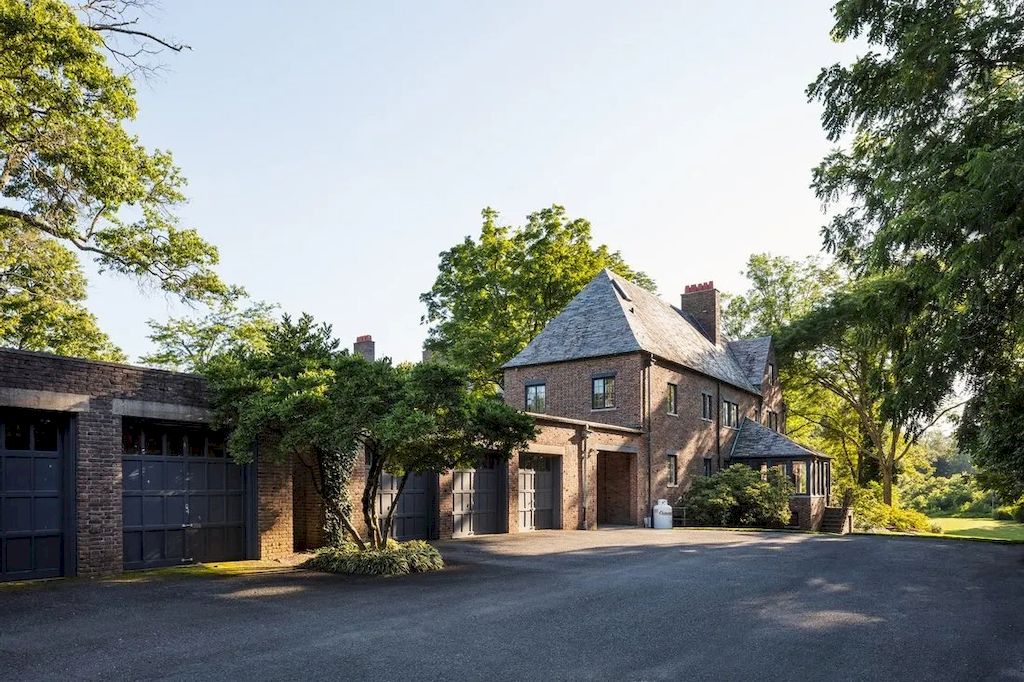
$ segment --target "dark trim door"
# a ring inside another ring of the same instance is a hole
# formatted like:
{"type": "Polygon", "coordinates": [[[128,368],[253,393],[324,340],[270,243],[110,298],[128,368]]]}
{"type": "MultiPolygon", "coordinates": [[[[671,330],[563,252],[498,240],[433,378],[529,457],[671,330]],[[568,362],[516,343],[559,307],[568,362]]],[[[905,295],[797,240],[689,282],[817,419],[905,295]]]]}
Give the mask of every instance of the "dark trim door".
{"type": "Polygon", "coordinates": [[[71,442],[68,418],[60,414],[25,410],[2,410],[0,414],[0,581],[47,578],[73,574],[73,544],[67,541],[65,529],[74,527],[68,519],[69,509],[68,501],[73,491],[72,478],[67,465],[74,459],[70,456],[71,442]]]}
{"type": "MultiPolygon", "coordinates": [[[[400,541],[419,539],[430,539],[436,536],[435,528],[437,483],[437,476],[433,474],[411,474],[396,507],[392,529],[392,537],[400,541]]],[[[382,519],[390,508],[398,491],[400,478],[384,472],[381,477],[379,492],[377,513],[382,519]]]]}
{"type": "Polygon", "coordinates": [[[505,507],[501,503],[501,487],[499,472],[505,470],[492,462],[474,469],[453,470],[453,537],[458,537],[502,532],[505,526],[500,517],[500,510],[505,507]]]}
{"type": "Polygon", "coordinates": [[[124,423],[123,486],[124,568],[134,569],[202,562],[241,560],[246,558],[247,513],[246,494],[251,466],[240,466],[227,457],[218,434],[195,426],[126,419],[124,423]]]}

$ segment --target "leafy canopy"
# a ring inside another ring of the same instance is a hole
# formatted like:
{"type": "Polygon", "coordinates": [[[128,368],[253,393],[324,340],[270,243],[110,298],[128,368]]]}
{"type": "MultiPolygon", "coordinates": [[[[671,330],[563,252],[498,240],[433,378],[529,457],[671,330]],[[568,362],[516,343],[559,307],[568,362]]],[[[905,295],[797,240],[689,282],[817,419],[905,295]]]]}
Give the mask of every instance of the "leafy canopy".
{"type": "Polygon", "coordinates": [[[0,346],[109,361],[123,361],[125,356],[99,328],[93,315],[83,306],[87,295],[86,281],[77,258],[58,244],[30,230],[25,230],[0,218],[0,346]]]}
{"type": "Polygon", "coordinates": [[[526,224],[521,226],[500,225],[498,212],[491,208],[483,209],[483,224],[478,239],[467,237],[463,242],[440,254],[439,273],[431,289],[419,297],[428,309],[422,321],[430,325],[427,348],[443,357],[445,361],[470,369],[470,378],[478,388],[501,384],[501,365],[513,357],[603,269],[607,268],[651,290],[655,288],[653,281],[644,273],[632,270],[617,252],[611,252],[606,245],[591,246],[591,224],[583,218],[570,219],[563,207],[556,205],[528,215],[526,224]]]}
{"type": "MultiPolygon", "coordinates": [[[[179,227],[173,210],[183,199],[184,180],[168,152],[147,150],[126,128],[137,113],[134,88],[128,75],[115,72],[108,60],[109,31],[140,34],[126,25],[86,24],[69,5],[58,0],[0,0],[0,216],[3,229],[29,230],[93,257],[101,270],[130,276],[188,300],[223,294],[224,286],[212,269],[218,259],[217,251],[193,230],[179,227]]],[[[112,3],[96,2],[89,5],[110,10],[112,3]]]]}
{"type": "Polygon", "coordinates": [[[328,324],[318,324],[306,314],[294,322],[288,315],[268,330],[260,346],[239,342],[202,365],[209,379],[218,420],[229,429],[228,450],[240,462],[251,460],[254,444],[259,443],[261,455],[281,461],[296,459],[308,468],[326,509],[325,528],[328,544],[339,545],[346,535],[359,545],[380,548],[387,542],[395,509],[394,504],[378,514],[378,491],[383,473],[399,477],[399,494],[412,473],[436,473],[462,466],[473,466],[483,457],[507,458],[534,436],[533,420],[491,396],[470,395],[465,372],[445,364],[393,365],[389,359],[371,362],[340,348],[328,324]],[[365,541],[354,525],[347,486],[360,453],[369,467],[359,505],[370,536],[365,541]]]}
{"type": "Polygon", "coordinates": [[[823,70],[807,93],[824,104],[822,123],[830,139],[846,143],[827,156],[815,170],[813,185],[819,197],[836,211],[823,233],[826,245],[854,274],[867,276],[870,288],[887,279],[892,296],[872,299],[876,312],[893,322],[890,344],[900,347],[897,390],[884,406],[885,412],[927,419],[936,412],[961,375],[977,395],[968,410],[972,418],[960,437],[1006,484],[1024,485],[1024,468],[1016,437],[1018,425],[1001,420],[1006,407],[988,396],[1012,397],[1021,381],[1024,340],[1024,94],[1024,4],[1019,0],[924,0],[916,3],[891,0],[842,0],[834,6],[836,40],[866,38],[872,49],[850,65],[837,64],[823,70]]]}

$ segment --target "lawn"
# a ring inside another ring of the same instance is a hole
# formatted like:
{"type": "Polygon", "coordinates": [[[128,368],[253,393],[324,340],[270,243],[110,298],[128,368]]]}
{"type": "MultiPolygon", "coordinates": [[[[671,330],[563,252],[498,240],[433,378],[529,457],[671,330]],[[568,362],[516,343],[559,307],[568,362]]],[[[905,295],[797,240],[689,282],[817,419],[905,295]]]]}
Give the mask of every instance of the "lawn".
{"type": "Polygon", "coordinates": [[[944,535],[1007,540],[1024,542],[1024,524],[1006,520],[994,520],[987,518],[969,518],[937,517],[930,520],[942,527],[944,535]]]}

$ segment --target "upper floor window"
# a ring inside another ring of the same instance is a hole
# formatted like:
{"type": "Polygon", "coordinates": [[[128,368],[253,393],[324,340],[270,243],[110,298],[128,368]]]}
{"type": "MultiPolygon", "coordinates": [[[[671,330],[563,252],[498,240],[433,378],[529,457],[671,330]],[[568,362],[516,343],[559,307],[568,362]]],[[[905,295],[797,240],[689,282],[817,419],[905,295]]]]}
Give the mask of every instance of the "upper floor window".
{"type": "Polygon", "coordinates": [[[534,384],[529,384],[525,386],[525,410],[529,412],[541,413],[545,411],[546,397],[546,387],[544,383],[538,383],[534,384]]]}
{"type": "Polygon", "coordinates": [[[612,376],[596,377],[592,379],[592,409],[602,409],[613,408],[615,405],[615,378],[612,376]]]}
{"type": "Polygon", "coordinates": [[[722,410],[724,426],[732,428],[738,428],[739,424],[739,404],[728,400],[723,400],[722,410]]]}
{"type": "Polygon", "coordinates": [[[779,416],[777,412],[773,411],[768,411],[767,416],[767,426],[773,430],[778,431],[779,429],[779,416]]]}
{"type": "Polygon", "coordinates": [[[666,398],[667,406],[667,413],[673,415],[677,415],[677,399],[678,389],[676,384],[672,383],[667,383],[667,394],[666,398]]]}
{"type": "Polygon", "coordinates": [[[668,454],[667,457],[668,481],[668,486],[676,486],[678,483],[678,471],[677,454],[668,454]]]}
{"type": "Polygon", "coordinates": [[[712,395],[708,393],[702,393],[701,397],[702,399],[702,404],[701,413],[702,419],[709,421],[713,421],[714,417],[714,400],[712,395]]]}
{"type": "Polygon", "coordinates": [[[772,384],[776,383],[778,379],[776,367],[774,363],[768,363],[767,372],[769,380],[772,384]]]}

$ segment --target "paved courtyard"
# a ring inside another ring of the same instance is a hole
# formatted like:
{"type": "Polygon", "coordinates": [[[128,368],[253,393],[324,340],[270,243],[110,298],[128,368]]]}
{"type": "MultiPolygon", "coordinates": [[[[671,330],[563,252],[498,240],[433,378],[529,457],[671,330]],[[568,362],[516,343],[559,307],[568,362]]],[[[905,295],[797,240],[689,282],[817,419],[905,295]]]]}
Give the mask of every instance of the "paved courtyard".
{"type": "Polygon", "coordinates": [[[832,679],[1024,679],[1024,546],[876,537],[834,537],[797,534],[625,529],[590,532],[543,532],[442,543],[450,568],[441,573],[397,579],[352,578],[296,572],[227,578],[162,578],[143,581],[76,581],[0,589],[0,678],[16,680],[52,678],[393,679],[768,679],[791,680],[832,679]]]}

